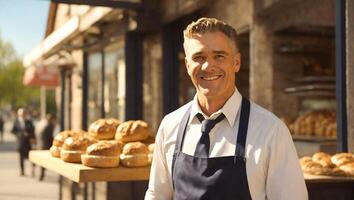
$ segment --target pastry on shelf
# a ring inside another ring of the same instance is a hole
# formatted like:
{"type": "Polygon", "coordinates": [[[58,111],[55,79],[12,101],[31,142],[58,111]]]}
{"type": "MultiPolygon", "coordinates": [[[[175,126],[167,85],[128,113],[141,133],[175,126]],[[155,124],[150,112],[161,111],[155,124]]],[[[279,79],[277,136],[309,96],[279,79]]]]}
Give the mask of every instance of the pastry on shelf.
{"type": "Polygon", "coordinates": [[[351,176],[354,176],[354,162],[350,162],[352,163],[348,163],[343,165],[338,168],[343,171],[348,175],[351,176]]]}
{"type": "Polygon", "coordinates": [[[332,163],[339,167],[348,163],[354,162],[354,158],[353,154],[349,153],[338,153],[334,155],[331,158],[332,163]]]}
{"type": "Polygon", "coordinates": [[[331,160],[331,155],[328,154],[323,152],[319,152],[315,153],[312,157],[312,161],[316,162],[320,164],[324,167],[330,168],[335,166],[334,165],[331,160]]]}
{"type": "Polygon", "coordinates": [[[317,152],[312,157],[308,156],[303,157],[299,159],[299,161],[302,171],[309,174],[316,175],[340,176],[354,176],[354,154],[350,153],[338,153],[332,156],[326,153],[322,152],[317,152]]]}

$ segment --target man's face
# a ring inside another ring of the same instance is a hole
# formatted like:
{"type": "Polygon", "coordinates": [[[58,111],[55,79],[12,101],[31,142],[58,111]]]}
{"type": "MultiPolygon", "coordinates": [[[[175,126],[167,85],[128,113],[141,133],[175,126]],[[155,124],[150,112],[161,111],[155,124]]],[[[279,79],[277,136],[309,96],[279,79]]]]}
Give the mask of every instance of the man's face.
{"type": "Polygon", "coordinates": [[[20,108],[19,110],[18,108],[17,115],[20,117],[24,117],[25,116],[25,112],[24,109],[20,108]]]}
{"type": "Polygon", "coordinates": [[[220,98],[225,100],[231,96],[234,90],[235,84],[235,73],[239,71],[240,67],[240,54],[236,52],[235,47],[230,39],[222,32],[207,32],[207,33],[195,35],[191,38],[186,39],[185,44],[185,50],[186,56],[185,60],[188,73],[197,91],[198,96],[201,95],[209,99],[220,98]]]}

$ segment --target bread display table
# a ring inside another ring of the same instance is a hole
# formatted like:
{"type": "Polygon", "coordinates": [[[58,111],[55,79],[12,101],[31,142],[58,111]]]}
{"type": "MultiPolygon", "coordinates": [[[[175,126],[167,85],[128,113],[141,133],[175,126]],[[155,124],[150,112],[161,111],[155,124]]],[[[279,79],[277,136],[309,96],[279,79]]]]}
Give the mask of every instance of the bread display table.
{"type": "MultiPolygon", "coordinates": [[[[64,177],[76,183],[83,183],[84,187],[83,198],[87,200],[87,196],[94,196],[89,199],[95,199],[95,188],[93,188],[90,195],[87,194],[87,183],[104,182],[123,182],[121,183],[112,183],[112,185],[124,185],[117,188],[112,189],[105,185],[109,189],[103,189],[106,191],[105,198],[109,199],[131,199],[131,197],[118,197],[121,196],[127,196],[132,195],[129,193],[144,193],[147,185],[147,180],[149,179],[150,167],[128,168],[120,166],[116,168],[94,168],[75,163],[67,163],[58,158],[52,157],[48,150],[37,150],[29,152],[29,160],[33,163],[39,166],[55,172],[64,177]],[[140,192],[134,191],[130,191],[132,186],[142,188],[140,192]],[[143,186],[138,184],[143,181],[143,186]],[[130,194],[128,195],[124,195],[124,192],[130,194]],[[132,182],[138,183],[136,185],[132,182]],[[107,191],[111,189],[112,192],[107,191]],[[119,196],[116,194],[119,193],[119,196]]],[[[71,199],[76,199],[77,192],[78,184],[70,184],[71,199]]],[[[60,192],[59,197],[61,199],[66,199],[69,197],[63,197],[62,193],[63,185],[63,181],[60,177],[59,184],[60,192]]],[[[99,199],[102,197],[98,195],[99,199]]]]}
{"type": "Polygon", "coordinates": [[[341,200],[354,200],[354,177],[342,177],[324,176],[307,174],[305,173],[304,175],[309,195],[309,200],[334,200],[332,199],[341,200]]]}
{"type": "Polygon", "coordinates": [[[35,164],[45,168],[53,171],[77,183],[84,182],[112,181],[127,181],[144,180],[148,180],[150,172],[150,167],[136,168],[128,168],[120,166],[116,168],[94,168],[85,166],[81,164],[73,163],[69,163],[65,162],[58,158],[52,157],[48,150],[37,150],[35,151],[30,151],[29,160],[35,164]]]}

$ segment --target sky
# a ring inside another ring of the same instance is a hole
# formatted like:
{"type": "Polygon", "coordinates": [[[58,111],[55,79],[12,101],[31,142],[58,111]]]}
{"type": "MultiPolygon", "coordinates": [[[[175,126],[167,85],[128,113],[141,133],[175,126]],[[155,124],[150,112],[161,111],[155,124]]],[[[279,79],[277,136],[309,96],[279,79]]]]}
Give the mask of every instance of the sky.
{"type": "Polygon", "coordinates": [[[18,56],[21,58],[43,40],[45,32],[50,0],[0,0],[0,37],[5,41],[10,42],[15,49],[18,56]]]}

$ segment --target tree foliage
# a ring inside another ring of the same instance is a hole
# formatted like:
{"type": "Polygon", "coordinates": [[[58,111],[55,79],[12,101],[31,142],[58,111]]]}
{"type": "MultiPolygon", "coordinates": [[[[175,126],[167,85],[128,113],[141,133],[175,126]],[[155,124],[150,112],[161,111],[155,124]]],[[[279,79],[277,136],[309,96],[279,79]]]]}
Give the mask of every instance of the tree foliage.
{"type": "Polygon", "coordinates": [[[13,109],[20,106],[34,105],[39,104],[39,89],[37,88],[27,87],[22,84],[22,78],[25,70],[23,66],[22,61],[17,57],[15,52],[11,44],[2,40],[0,36],[0,106],[6,105],[10,105],[13,109]]]}
{"type": "Polygon", "coordinates": [[[14,49],[11,43],[5,42],[7,41],[2,40],[1,35],[0,33],[0,69],[6,66],[10,62],[15,59],[16,59],[16,54],[14,49]]]}

